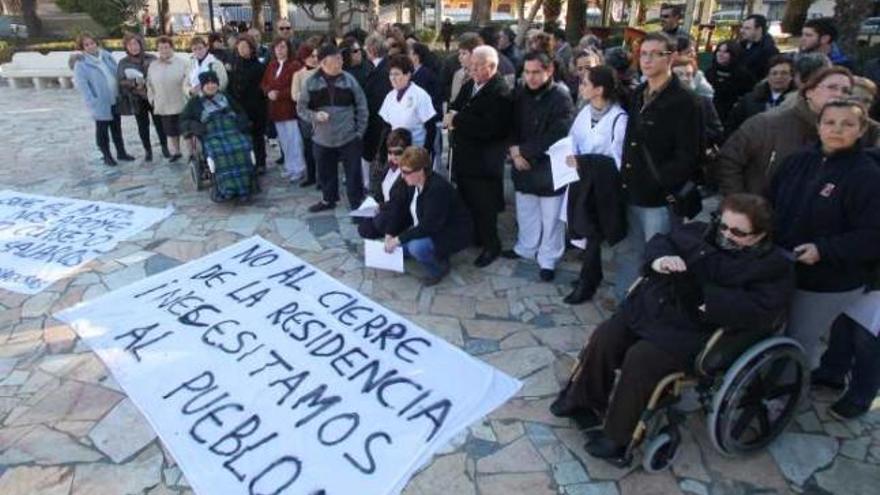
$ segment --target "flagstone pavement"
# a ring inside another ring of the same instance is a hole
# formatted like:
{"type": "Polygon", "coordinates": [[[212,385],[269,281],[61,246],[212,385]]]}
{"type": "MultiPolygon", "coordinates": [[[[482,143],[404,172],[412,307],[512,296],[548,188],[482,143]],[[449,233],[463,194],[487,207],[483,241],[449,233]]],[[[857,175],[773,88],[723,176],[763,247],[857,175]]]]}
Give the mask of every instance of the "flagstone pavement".
{"type": "MultiPolygon", "coordinates": [[[[649,475],[640,468],[618,469],[585,455],[581,434],[567,421],[552,418],[547,409],[586,337],[609,312],[595,302],[573,307],[561,303],[579,266],[573,254],[568,255],[554,284],[538,282],[536,266],[524,261],[500,260],[482,271],[470,265],[474,251],[455,257],[453,275],[436,287],[422,287],[417,277],[364,269],[361,244],[343,209],[312,215],[305,208],[319,197],[317,192],[287,185],[274,167],[263,179],[264,191],[249,207],[214,205],[204,192],[194,192],[183,165],[127,163],[113,169],[100,165],[93,141],[93,127],[76,92],[60,89],[41,91],[0,87],[0,189],[158,207],[175,206],[174,216],[125,242],[75,275],[32,297],[0,290],[0,495],[96,495],[192,493],[175,461],[97,357],[52,313],[257,234],[295,253],[355,289],[415,321],[476,357],[524,381],[524,387],[515,398],[463,433],[410,482],[404,494],[501,495],[594,495],[806,493],[845,495],[877,493],[880,482],[880,400],[864,419],[842,423],[831,419],[825,410],[833,397],[815,394],[790,428],[771,449],[747,458],[724,458],[710,446],[702,414],[691,414],[678,460],[671,471],[649,475]]],[[[129,152],[143,157],[132,118],[123,122],[129,152]]],[[[515,229],[510,211],[501,218],[507,246],[515,229]]]]}

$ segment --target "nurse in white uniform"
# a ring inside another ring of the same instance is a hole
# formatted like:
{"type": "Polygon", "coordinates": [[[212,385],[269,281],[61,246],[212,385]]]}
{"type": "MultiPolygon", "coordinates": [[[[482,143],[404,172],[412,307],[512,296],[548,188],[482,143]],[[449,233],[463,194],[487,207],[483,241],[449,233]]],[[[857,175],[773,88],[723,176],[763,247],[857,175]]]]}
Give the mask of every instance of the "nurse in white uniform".
{"type": "Polygon", "coordinates": [[[423,89],[410,80],[414,70],[411,60],[404,54],[392,56],[389,60],[389,76],[393,88],[386,97],[379,111],[380,116],[392,129],[403,128],[409,130],[412,135],[413,145],[423,147],[425,143],[426,133],[426,125],[436,114],[430,95],[423,89]]]}

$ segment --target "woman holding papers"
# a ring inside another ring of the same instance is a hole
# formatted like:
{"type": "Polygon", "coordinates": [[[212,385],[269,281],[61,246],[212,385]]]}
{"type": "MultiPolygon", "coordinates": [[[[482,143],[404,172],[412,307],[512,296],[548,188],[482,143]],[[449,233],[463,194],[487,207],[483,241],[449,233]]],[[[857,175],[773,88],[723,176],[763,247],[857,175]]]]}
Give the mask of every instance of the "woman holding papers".
{"type": "Polygon", "coordinates": [[[120,115],[126,116],[131,115],[135,117],[139,136],[145,151],[144,161],[151,162],[153,158],[152,147],[150,137],[150,120],[152,119],[160,144],[163,156],[167,158],[171,158],[161,123],[153,113],[153,109],[147,97],[146,79],[149,66],[156,60],[156,56],[146,53],[144,39],[138,34],[127,33],[123,38],[123,45],[127,55],[119,61],[117,68],[117,77],[120,97],[117,105],[120,115]]]}
{"type": "Polygon", "coordinates": [[[390,253],[401,246],[405,254],[414,257],[428,272],[427,286],[437,285],[450,271],[449,256],[469,246],[472,242],[473,226],[470,213],[454,188],[445,178],[432,173],[430,156],[423,147],[409,146],[400,157],[400,172],[408,187],[404,199],[393,201],[393,206],[403,220],[405,228],[398,236],[385,235],[385,250],[390,253]]]}
{"type": "Polygon", "coordinates": [[[569,304],[579,304],[592,298],[603,278],[601,263],[601,242],[606,241],[612,245],[621,240],[626,235],[625,214],[619,169],[621,164],[627,119],[627,115],[619,103],[620,87],[614,70],[606,65],[590,68],[581,81],[579,88],[581,98],[587,103],[578,114],[570,131],[573,155],[566,159],[567,165],[578,170],[580,181],[569,186],[567,213],[568,228],[572,239],[587,239],[584,259],[579,278],[573,290],[563,301],[569,304]]]}
{"type": "Polygon", "coordinates": [[[395,201],[402,201],[406,193],[407,186],[406,181],[402,178],[400,168],[400,159],[405,149],[412,144],[412,135],[407,129],[399,128],[390,132],[386,140],[387,160],[383,165],[382,160],[375,160],[370,170],[370,196],[356,212],[365,211],[367,202],[379,204],[375,214],[372,218],[362,217],[359,222],[358,232],[361,237],[367,239],[379,239],[387,235],[398,235],[403,229],[402,220],[397,210],[394,206],[395,201]]]}

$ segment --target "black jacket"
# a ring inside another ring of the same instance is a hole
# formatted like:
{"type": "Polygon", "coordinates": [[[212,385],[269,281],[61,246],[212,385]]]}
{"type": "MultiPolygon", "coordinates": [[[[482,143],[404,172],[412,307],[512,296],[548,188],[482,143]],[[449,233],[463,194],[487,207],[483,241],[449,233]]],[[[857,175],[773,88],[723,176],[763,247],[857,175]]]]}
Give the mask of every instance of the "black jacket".
{"type": "Polygon", "coordinates": [[[496,74],[472,97],[474,81],[470,80],[464,84],[455,101],[451,104],[450,109],[458,112],[453,120],[452,143],[452,170],[455,180],[464,177],[471,177],[501,179],[503,175],[507,141],[512,125],[513,106],[509,88],[500,74],[496,74]]]}
{"type": "Polygon", "coordinates": [[[714,63],[706,73],[706,78],[715,90],[713,101],[721,121],[725,122],[731,109],[738,100],[753,89],[755,85],[755,81],[751,73],[738,62],[734,62],[729,67],[721,67],[714,63]]]}
{"type": "Polygon", "coordinates": [[[471,215],[455,188],[441,176],[432,173],[428,175],[424,186],[416,201],[416,210],[419,221],[418,226],[412,226],[414,222],[410,213],[410,205],[416,191],[414,187],[408,187],[405,196],[394,202],[394,206],[407,227],[399,236],[401,243],[420,238],[430,237],[434,244],[438,257],[445,258],[471,245],[473,234],[473,224],[471,215]]]}
{"type": "Polygon", "coordinates": [[[646,83],[641,84],[634,92],[629,114],[623,158],[622,179],[628,203],[644,207],[661,207],[667,204],[665,197],[670,192],[678,191],[684,183],[695,177],[702,154],[701,145],[703,141],[700,135],[703,130],[701,105],[696,95],[681,84],[677,77],[673,75],[667,86],[647,106],[643,106],[646,83]],[[660,175],[661,184],[654,178],[645,162],[645,153],[649,153],[660,175]]]}
{"type": "Polygon", "coordinates": [[[568,229],[573,239],[586,238],[591,242],[607,241],[610,245],[614,245],[626,236],[626,206],[622,191],[620,175],[613,158],[596,154],[576,155],[580,180],[570,185],[567,209],[568,229]]]}
{"type": "Polygon", "coordinates": [[[776,101],[771,101],[772,95],[768,82],[764,82],[759,84],[750,92],[740,98],[728,114],[727,120],[724,123],[725,134],[728,136],[738,129],[744,121],[753,116],[772,108],[778,107],[789,93],[796,90],[794,82],[791,83],[784,93],[779,96],[776,101]]]}
{"type": "Polygon", "coordinates": [[[817,146],[788,156],[771,181],[770,199],[774,203],[778,245],[790,250],[803,243],[815,243],[820,253],[820,261],[813,265],[797,264],[798,288],[819,292],[838,292],[856,289],[868,283],[875,263],[880,261],[880,169],[869,156],[859,148],[825,156],[817,146]]]}
{"type": "Polygon", "coordinates": [[[646,246],[644,273],[645,278],[623,302],[621,309],[636,334],[681,359],[692,361],[714,331],[722,327],[734,331],[766,328],[769,332],[787,310],[794,286],[794,269],[792,261],[778,248],[767,242],[743,251],[724,251],[715,246],[715,228],[701,222],[692,222],[674,230],[669,234],[655,236],[646,246]],[[650,268],[652,261],[663,256],[680,256],[688,267],[684,273],[660,274],[650,268]],[[705,311],[698,309],[705,304],[705,311]]]}
{"type": "Polygon", "coordinates": [[[266,68],[255,56],[248,59],[244,59],[240,57],[235,57],[229,75],[228,95],[242,107],[249,118],[256,125],[265,125],[267,110],[267,100],[260,86],[266,68]]]}
{"type": "Polygon", "coordinates": [[[513,167],[512,174],[513,185],[517,192],[542,196],[554,196],[562,193],[565,189],[554,190],[550,160],[546,152],[552,144],[567,136],[574,116],[574,108],[567,89],[563,84],[551,81],[535,92],[524,85],[518,86],[514,102],[514,113],[512,139],[512,145],[518,145],[522,156],[530,165],[530,170],[520,171],[513,167]]]}
{"type": "Polygon", "coordinates": [[[388,57],[382,59],[380,63],[368,73],[363,88],[367,101],[369,118],[367,128],[363,138],[363,158],[368,161],[372,161],[380,146],[382,132],[386,124],[379,115],[379,111],[387,95],[392,89],[389,77],[388,57]]]}
{"type": "Polygon", "coordinates": [[[755,80],[759,81],[763,79],[767,76],[769,69],[769,60],[775,55],[779,53],[774,40],[769,34],[765,33],[762,39],[756,43],[752,43],[750,47],[746,41],[740,42],[743,49],[743,53],[740,60],[744,66],[752,75],[755,80]]]}

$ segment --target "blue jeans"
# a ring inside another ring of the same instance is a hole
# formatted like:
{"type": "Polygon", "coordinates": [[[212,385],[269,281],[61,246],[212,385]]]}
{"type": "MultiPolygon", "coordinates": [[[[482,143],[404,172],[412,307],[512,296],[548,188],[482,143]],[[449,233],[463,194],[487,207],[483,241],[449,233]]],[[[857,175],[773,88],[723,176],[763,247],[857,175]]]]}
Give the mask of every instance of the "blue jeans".
{"type": "Polygon", "coordinates": [[[627,236],[614,247],[615,273],[613,279],[615,296],[618,303],[623,301],[629,288],[639,276],[640,270],[644,262],[644,255],[647,242],[657,234],[665,234],[669,232],[671,227],[671,215],[667,207],[643,207],[627,205],[627,236]]]}
{"type": "Polygon", "coordinates": [[[863,407],[869,407],[880,388],[880,337],[874,335],[848,316],[842,313],[834,322],[831,328],[828,347],[822,357],[820,366],[815,373],[828,380],[843,382],[846,375],[850,374],[850,380],[844,397],[851,402],[863,407]]]}
{"type": "Polygon", "coordinates": [[[433,242],[429,236],[408,241],[403,244],[404,254],[413,258],[426,268],[431,277],[439,277],[447,267],[449,261],[441,260],[437,257],[435,247],[433,242]]]}

